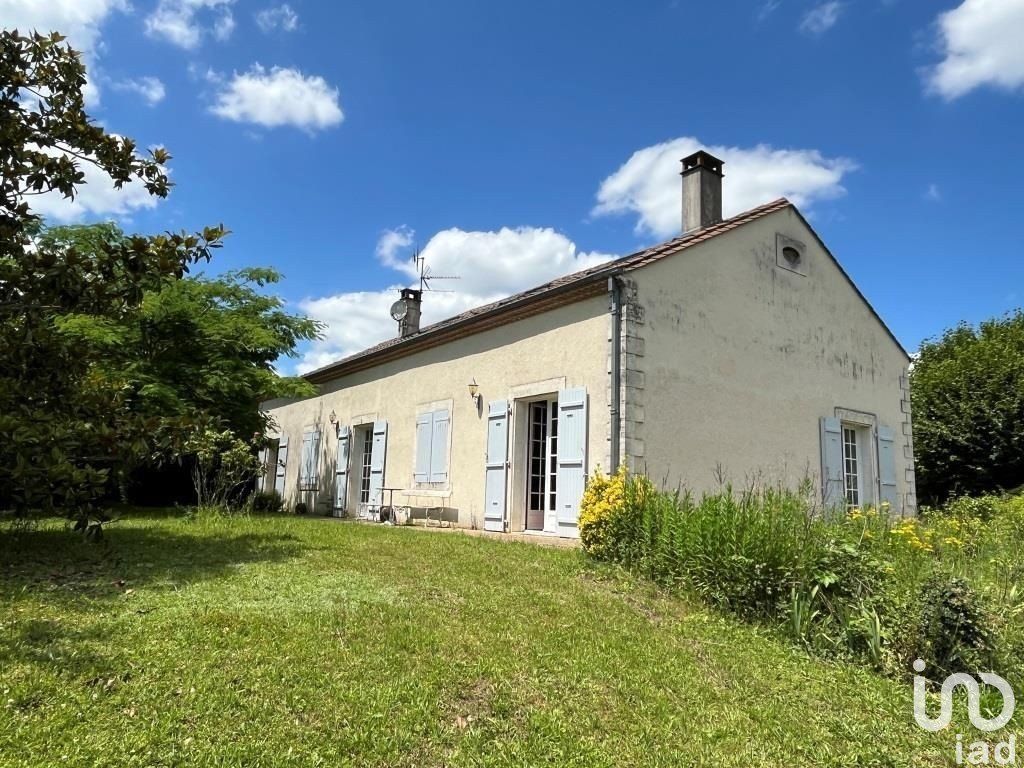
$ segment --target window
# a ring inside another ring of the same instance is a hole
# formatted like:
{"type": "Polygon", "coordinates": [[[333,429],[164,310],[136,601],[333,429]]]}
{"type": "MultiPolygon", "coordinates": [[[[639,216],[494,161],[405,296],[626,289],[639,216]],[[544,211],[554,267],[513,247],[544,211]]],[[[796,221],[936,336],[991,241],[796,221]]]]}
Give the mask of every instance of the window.
{"type": "Polygon", "coordinates": [[[448,463],[450,411],[447,407],[419,413],[416,420],[416,448],[414,474],[414,482],[434,484],[445,483],[448,479],[448,463]]]}
{"type": "Polygon", "coordinates": [[[843,438],[843,466],[844,486],[847,508],[859,507],[861,503],[861,484],[862,458],[860,454],[858,436],[858,430],[844,425],[842,430],[843,438]]]}
{"type": "Polygon", "coordinates": [[[776,260],[777,266],[794,273],[806,276],[807,272],[806,245],[800,241],[777,232],[776,239],[776,260]]]}
{"type": "Polygon", "coordinates": [[[370,498],[371,459],[373,444],[373,432],[372,428],[367,428],[363,430],[363,443],[361,456],[360,469],[359,503],[368,505],[370,498]]]}

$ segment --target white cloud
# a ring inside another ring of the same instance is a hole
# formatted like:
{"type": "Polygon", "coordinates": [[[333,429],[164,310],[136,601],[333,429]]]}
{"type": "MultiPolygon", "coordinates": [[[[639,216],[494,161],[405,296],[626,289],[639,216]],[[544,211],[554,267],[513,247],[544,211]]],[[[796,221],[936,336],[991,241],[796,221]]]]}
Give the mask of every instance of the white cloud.
{"type": "Polygon", "coordinates": [[[155,9],[145,20],[146,33],[154,37],[162,38],[182,48],[195,49],[206,34],[212,34],[215,39],[223,41],[229,37],[235,26],[231,8],[234,0],[159,0],[155,9]],[[212,26],[206,26],[213,15],[212,26]],[[204,24],[204,17],[208,18],[204,24]]]}
{"type": "Polygon", "coordinates": [[[237,73],[223,86],[211,111],[216,115],[233,121],[252,123],[266,127],[295,126],[311,132],[339,124],[345,119],[339,104],[338,90],[330,86],[321,76],[305,76],[297,69],[275,67],[268,71],[257,64],[245,73],[237,73]]]}
{"type": "Polygon", "coordinates": [[[988,85],[1007,90],[1024,88],[1024,47],[1021,43],[1021,34],[1024,29],[1024,0],[965,0],[961,5],[937,17],[940,44],[944,59],[925,73],[928,89],[948,100],[953,100],[982,85],[988,85]]]}
{"type": "Polygon", "coordinates": [[[932,201],[940,201],[942,198],[941,191],[937,184],[931,182],[928,186],[925,192],[925,199],[932,201]]]}
{"type": "Polygon", "coordinates": [[[804,15],[799,26],[801,32],[814,36],[821,35],[833,27],[837,23],[844,8],[843,3],[836,0],[832,0],[814,7],[804,15]]]}
{"type": "MultiPolygon", "coordinates": [[[[124,184],[120,190],[116,189],[110,176],[91,163],[74,160],[84,174],[84,183],[78,186],[74,199],[65,198],[56,191],[26,198],[33,213],[41,215],[51,223],[65,223],[78,222],[85,219],[122,218],[140,210],[154,208],[161,198],[150,195],[142,183],[134,181],[124,184]]],[[[45,147],[43,151],[52,156],[60,156],[60,150],[45,147]]]]}
{"type": "Polygon", "coordinates": [[[382,264],[397,269],[401,269],[400,260],[397,255],[402,250],[407,248],[413,244],[414,232],[407,227],[403,226],[393,230],[387,230],[379,237],[375,253],[382,264]]]}
{"type": "MultiPolygon", "coordinates": [[[[452,292],[427,292],[423,299],[423,326],[613,258],[608,254],[580,252],[571,240],[550,228],[520,227],[488,231],[466,231],[455,228],[436,233],[421,252],[434,275],[461,275],[461,280],[444,281],[443,288],[452,292]]],[[[377,254],[380,261],[401,275],[395,285],[384,290],[344,293],[301,301],[302,312],[327,323],[328,329],[324,339],[312,345],[296,367],[299,372],[305,372],[330,363],[395,335],[398,328],[389,315],[389,308],[397,298],[397,287],[417,284],[418,272],[407,251],[413,241],[413,232],[406,227],[383,232],[378,242],[377,254]]]]}
{"type": "Polygon", "coordinates": [[[218,41],[224,41],[229,39],[234,30],[236,24],[233,16],[229,9],[220,15],[214,23],[213,30],[213,36],[218,41]]]}
{"type": "Polygon", "coordinates": [[[164,84],[156,77],[145,76],[140,78],[123,80],[114,83],[113,87],[117,90],[136,93],[150,106],[154,106],[163,100],[166,94],[164,84]]]}
{"type": "Polygon", "coordinates": [[[846,158],[826,158],[819,151],[811,149],[776,149],[766,145],[743,148],[739,147],[705,146],[695,137],[682,137],[638,150],[617,170],[602,182],[597,193],[597,204],[592,211],[594,215],[638,213],[636,231],[666,238],[679,234],[681,227],[681,204],[680,159],[702,148],[724,161],[723,210],[725,216],[730,216],[785,195],[797,206],[808,206],[819,200],[838,197],[846,192],[841,183],[845,174],[855,169],[857,164],[846,158]]]}
{"type": "Polygon", "coordinates": [[[87,104],[94,106],[99,104],[99,90],[95,83],[96,68],[101,41],[100,29],[108,17],[114,12],[131,10],[127,0],[0,0],[0,15],[5,29],[17,28],[23,33],[33,30],[45,34],[56,30],[67,37],[67,42],[75,49],[81,52],[88,71],[89,80],[84,89],[87,104]]]}
{"type": "Polygon", "coordinates": [[[298,28],[298,14],[286,3],[279,6],[267,8],[257,13],[255,17],[257,24],[263,32],[269,33],[277,29],[289,32],[294,31],[298,28]]]}

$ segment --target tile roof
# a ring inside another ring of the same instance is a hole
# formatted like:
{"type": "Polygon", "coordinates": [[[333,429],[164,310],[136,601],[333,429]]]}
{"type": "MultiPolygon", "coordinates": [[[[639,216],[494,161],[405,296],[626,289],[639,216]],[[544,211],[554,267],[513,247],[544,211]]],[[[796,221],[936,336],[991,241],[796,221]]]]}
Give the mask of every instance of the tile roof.
{"type": "Polygon", "coordinates": [[[465,327],[470,333],[469,327],[480,324],[479,331],[501,324],[500,315],[514,315],[509,321],[520,318],[523,312],[512,312],[554,296],[579,293],[578,299],[593,294],[585,289],[616,273],[636,269],[701,243],[764,216],[791,206],[786,198],[779,199],[749,210],[716,224],[591,268],[560,277],[539,286],[486,305],[480,306],[430,325],[409,336],[392,338],[328,365],[304,374],[304,378],[316,382],[323,382],[356,370],[360,370],[379,361],[390,360],[430,346],[446,342],[450,332],[465,327]],[[482,323],[486,317],[498,322],[482,323]]]}

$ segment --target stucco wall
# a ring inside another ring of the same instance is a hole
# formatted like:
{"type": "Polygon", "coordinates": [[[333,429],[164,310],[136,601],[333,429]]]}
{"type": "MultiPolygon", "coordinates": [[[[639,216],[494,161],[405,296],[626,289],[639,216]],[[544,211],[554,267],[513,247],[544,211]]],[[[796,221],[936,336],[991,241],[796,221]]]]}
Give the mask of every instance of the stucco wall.
{"type": "MultiPolygon", "coordinates": [[[[331,505],[336,444],[328,418],[333,409],[341,424],[352,426],[378,420],[389,421],[385,485],[416,491],[413,496],[396,492],[393,502],[456,507],[460,526],[483,526],[487,402],[536,395],[568,387],[586,387],[589,397],[588,471],[597,464],[608,466],[608,423],[606,362],[609,324],[607,298],[595,297],[350,375],[321,386],[321,396],[293,402],[263,404],[289,439],[285,497],[291,504],[300,499],[297,486],[303,431],[318,425],[322,434],[319,466],[320,490],[315,494],[301,494],[302,500],[314,504],[318,513],[326,513],[331,505]],[[451,401],[449,480],[445,485],[426,488],[414,484],[415,419],[418,407],[451,401]],[[474,378],[479,386],[483,404],[479,411],[469,396],[467,385],[474,378]]],[[[513,531],[521,526],[522,510],[509,507],[513,531]]],[[[360,446],[352,444],[352,467],[357,465],[360,446]]],[[[513,419],[512,446],[519,446],[515,424],[513,419]]],[[[515,492],[516,504],[522,504],[522,493],[515,492]]],[[[510,497],[513,489],[513,472],[509,473],[510,497]]]]}
{"type": "Polygon", "coordinates": [[[907,358],[794,211],[787,208],[715,238],[693,250],[663,260],[631,274],[639,310],[630,332],[643,340],[629,357],[626,451],[634,467],[645,468],[654,480],[684,485],[699,492],[717,487],[718,469],[736,485],[754,478],[794,483],[807,474],[820,477],[819,419],[844,408],[876,415],[878,424],[891,427],[896,433],[896,471],[899,494],[908,514],[915,510],[909,407],[904,389],[907,358]],[[805,244],[804,276],[777,266],[777,232],[805,244]]]}

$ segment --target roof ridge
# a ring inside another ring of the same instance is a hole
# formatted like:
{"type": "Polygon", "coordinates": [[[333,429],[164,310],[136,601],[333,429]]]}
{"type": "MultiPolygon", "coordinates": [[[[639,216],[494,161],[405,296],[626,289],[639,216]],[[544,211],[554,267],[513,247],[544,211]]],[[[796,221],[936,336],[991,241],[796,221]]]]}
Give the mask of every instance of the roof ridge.
{"type": "Polygon", "coordinates": [[[760,205],[714,224],[679,236],[636,252],[622,256],[589,268],[555,278],[545,283],[433,323],[408,336],[394,337],[303,374],[305,378],[319,378],[348,364],[394,348],[402,344],[420,340],[432,334],[473,319],[536,297],[543,296],[546,292],[624,270],[632,271],[651,262],[698,244],[752,220],[792,205],[786,197],[780,197],[770,202],[760,205]]]}

